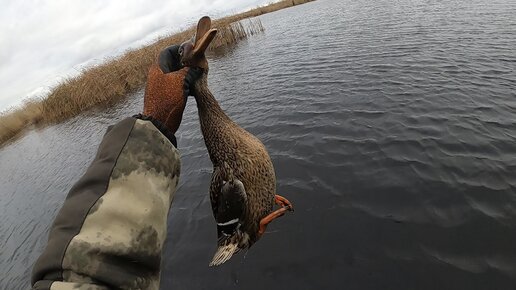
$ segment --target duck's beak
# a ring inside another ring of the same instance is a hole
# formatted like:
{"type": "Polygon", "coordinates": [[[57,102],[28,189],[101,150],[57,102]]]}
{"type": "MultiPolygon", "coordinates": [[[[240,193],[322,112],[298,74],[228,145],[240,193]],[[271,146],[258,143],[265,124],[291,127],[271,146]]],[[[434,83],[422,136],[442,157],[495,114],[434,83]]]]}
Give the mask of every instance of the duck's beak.
{"type": "Polygon", "coordinates": [[[212,42],[216,35],[217,31],[216,29],[210,29],[211,25],[211,21],[209,17],[204,17],[199,20],[197,28],[197,32],[194,41],[190,40],[183,43],[180,49],[181,61],[184,66],[195,66],[200,67],[206,69],[208,68],[208,64],[205,56],[205,52],[211,42],[212,42]]]}
{"type": "Polygon", "coordinates": [[[203,57],[207,48],[212,41],[216,35],[217,31],[216,29],[210,29],[198,42],[196,39],[193,51],[193,56],[194,58],[203,57]]]}

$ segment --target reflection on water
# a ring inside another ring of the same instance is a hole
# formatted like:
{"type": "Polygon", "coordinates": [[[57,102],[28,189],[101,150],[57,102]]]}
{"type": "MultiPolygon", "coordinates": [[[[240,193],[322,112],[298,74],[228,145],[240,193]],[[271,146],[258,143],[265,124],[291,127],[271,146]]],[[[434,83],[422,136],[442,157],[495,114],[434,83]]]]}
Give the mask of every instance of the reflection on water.
{"type": "MultiPolygon", "coordinates": [[[[169,216],[169,235],[164,256],[162,288],[193,289],[280,289],[480,289],[514,289],[516,278],[516,94],[516,52],[516,5],[507,1],[353,1],[322,0],[261,16],[266,32],[240,44],[224,57],[218,57],[211,62],[210,86],[226,111],[233,119],[261,139],[269,150],[277,172],[279,192],[293,202],[297,211],[273,223],[264,238],[245,254],[241,254],[219,269],[206,267],[216,246],[216,233],[208,196],[211,166],[200,133],[194,100],[190,101],[178,136],[183,165],[180,186],[169,216]]],[[[1,188],[0,201],[1,284],[9,288],[26,287],[31,266],[44,246],[48,229],[70,186],[85,170],[107,125],[139,111],[142,105],[141,92],[137,92],[125,102],[107,111],[90,113],[65,123],[31,133],[0,151],[1,188]]]]}

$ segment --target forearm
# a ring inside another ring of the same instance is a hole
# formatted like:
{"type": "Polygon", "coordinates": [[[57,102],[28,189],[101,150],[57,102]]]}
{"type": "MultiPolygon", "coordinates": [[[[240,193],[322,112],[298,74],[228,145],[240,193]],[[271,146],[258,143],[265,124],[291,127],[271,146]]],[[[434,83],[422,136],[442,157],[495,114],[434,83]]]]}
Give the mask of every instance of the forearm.
{"type": "Polygon", "coordinates": [[[178,182],[180,167],[179,155],[173,144],[149,121],[128,118],[109,129],[99,147],[97,155],[85,174],[70,191],[50,231],[48,245],[34,267],[32,281],[34,289],[102,289],[113,288],[136,289],[157,289],[159,284],[161,252],[166,236],[166,224],[168,211],[178,182]]]}

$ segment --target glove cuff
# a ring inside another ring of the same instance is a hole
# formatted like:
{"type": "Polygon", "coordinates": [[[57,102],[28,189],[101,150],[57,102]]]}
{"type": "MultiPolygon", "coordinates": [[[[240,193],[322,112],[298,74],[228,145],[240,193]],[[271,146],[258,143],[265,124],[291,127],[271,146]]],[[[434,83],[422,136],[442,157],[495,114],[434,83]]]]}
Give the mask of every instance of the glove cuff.
{"type": "Polygon", "coordinates": [[[195,81],[196,81],[200,78],[203,73],[203,69],[196,67],[189,67],[186,75],[184,79],[183,88],[183,94],[186,99],[187,97],[191,95],[195,95],[194,88],[195,81]]]}
{"type": "Polygon", "coordinates": [[[145,121],[149,121],[168,139],[177,149],[177,140],[175,136],[163,123],[156,119],[150,116],[141,114],[137,114],[131,117],[145,121]]]}

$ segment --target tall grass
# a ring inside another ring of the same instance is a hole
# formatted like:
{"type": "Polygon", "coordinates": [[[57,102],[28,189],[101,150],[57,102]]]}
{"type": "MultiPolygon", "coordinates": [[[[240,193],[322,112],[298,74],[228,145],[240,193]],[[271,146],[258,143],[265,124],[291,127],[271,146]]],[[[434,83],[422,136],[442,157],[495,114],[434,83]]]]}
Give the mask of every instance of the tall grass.
{"type": "Polygon", "coordinates": [[[23,102],[23,103],[20,107],[16,109],[12,109],[4,112],[0,115],[0,147],[7,142],[7,141],[16,136],[26,128],[32,125],[36,125],[40,123],[43,118],[42,109],[43,105],[40,99],[31,99],[23,102]]]}
{"type": "Polygon", "coordinates": [[[212,51],[222,47],[226,47],[238,42],[239,41],[248,37],[248,36],[263,32],[264,28],[260,20],[258,19],[251,19],[245,24],[243,24],[242,21],[234,22],[223,26],[219,26],[217,36],[209,47],[209,50],[212,51]]]}
{"type": "MultiPolygon", "coordinates": [[[[127,52],[119,57],[111,59],[101,64],[86,68],[76,76],[66,79],[52,89],[49,95],[42,99],[27,100],[19,107],[0,113],[0,146],[18,135],[25,129],[34,125],[45,125],[65,120],[93,107],[104,106],[109,106],[126,96],[128,92],[142,87],[146,81],[147,73],[150,66],[157,58],[160,51],[165,47],[182,42],[190,38],[194,33],[194,26],[184,31],[164,37],[151,44],[141,48],[127,52]]],[[[281,9],[308,2],[314,0],[284,0],[279,2],[256,8],[245,12],[215,20],[212,25],[220,30],[217,37],[212,43],[210,50],[231,45],[253,34],[263,32],[264,29],[259,19],[252,19],[244,25],[240,20],[253,17],[281,9]]]]}

